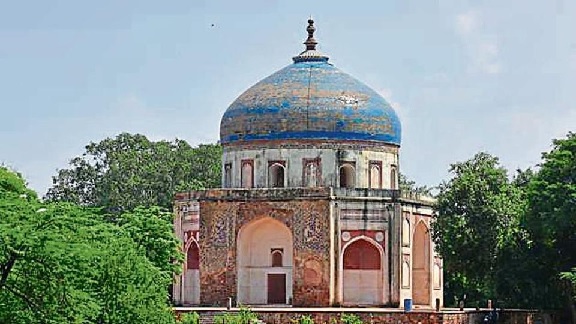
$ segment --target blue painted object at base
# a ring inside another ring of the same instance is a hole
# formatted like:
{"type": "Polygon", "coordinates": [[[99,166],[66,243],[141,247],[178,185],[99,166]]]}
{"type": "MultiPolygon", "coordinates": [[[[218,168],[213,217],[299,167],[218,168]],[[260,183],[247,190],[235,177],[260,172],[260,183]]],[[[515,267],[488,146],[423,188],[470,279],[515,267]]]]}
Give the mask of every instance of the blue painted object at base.
{"type": "Polygon", "coordinates": [[[262,80],[239,96],[228,108],[221,120],[220,139],[222,143],[232,143],[238,141],[263,140],[317,139],[340,140],[360,140],[377,141],[397,145],[401,144],[401,124],[396,113],[383,97],[364,84],[336,68],[326,61],[305,61],[292,64],[262,80]]]}
{"type": "Polygon", "coordinates": [[[413,299],[404,299],[404,308],[405,312],[408,312],[412,310],[412,305],[413,307],[412,300],[413,299]]]}

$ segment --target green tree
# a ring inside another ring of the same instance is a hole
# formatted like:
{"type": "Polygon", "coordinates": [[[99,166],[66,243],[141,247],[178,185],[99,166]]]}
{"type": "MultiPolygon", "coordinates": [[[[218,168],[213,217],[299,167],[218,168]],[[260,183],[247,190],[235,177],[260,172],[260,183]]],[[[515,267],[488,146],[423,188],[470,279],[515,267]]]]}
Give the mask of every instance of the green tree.
{"type": "Polygon", "coordinates": [[[182,140],[152,142],[143,135],[123,133],[113,138],[108,138],[96,143],[92,142],[86,146],[86,150],[83,154],[72,159],[67,169],[61,169],[53,179],[53,185],[48,191],[45,198],[49,201],[65,201],[87,206],[105,207],[108,212],[118,213],[131,210],[137,206],[160,206],[166,208],[171,208],[174,193],[178,191],[214,187],[218,187],[220,183],[220,171],[221,147],[215,144],[203,145],[194,148],[182,140]]]}
{"type": "Polygon", "coordinates": [[[93,210],[66,203],[41,203],[34,192],[26,188],[24,181],[19,175],[5,168],[0,167],[0,323],[174,323],[174,318],[168,304],[167,291],[170,280],[146,258],[144,249],[137,246],[125,229],[107,222],[93,210]]]}
{"type": "Polygon", "coordinates": [[[145,251],[147,257],[161,272],[165,278],[172,280],[173,274],[180,271],[183,259],[183,255],[180,250],[181,244],[174,234],[172,226],[173,214],[169,212],[164,211],[159,207],[155,206],[150,208],[141,207],[137,207],[132,211],[121,214],[115,221],[120,227],[124,231],[129,235],[139,248],[145,251]]]}
{"type": "Polygon", "coordinates": [[[543,154],[543,159],[538,172],[528,184],[528,195],[529,207],[526,216],[525,225],[533,241],[533,258],[537,259],[540,266],[534,269],[538,273],[540,280],[539,289],[552,295],[564,295],[564,305],[572,312],[572,321],[576,323],[576,307],[572,298],[575,294],[574,287],[559,273],[569,273],[576,265],[576,133],[571,132],[564,138],[554,140],[551,151],[543,154]]]}
{"type": "Polygon", "coordinates": [[[450,180],[441,184],[437,198],[436,211],[432,228],[432,234],[438,251],[444,258],[446,303],[450,303],[466,294],[468,302],[485,304],[486,299],[498,298],[497,283],[499,271],[499,257],[503,254],[510,242],[519,237],[519,220],[525,206],[521,191],[509,181],[506,170],[500,166],[497,158],[485,153],[478,153],[472,159],[450,165],[450,171],[453,175],[450,180]]]}
{"type": "Polygon", "coordinates": [[[415,181],[408,178],[405,174],[401,173],[399,175],[399,184],[400,190],[407,193],[411,193],[427,195],[432,195],[432,189],[434,188],[431,188],[425,185],[419,186],[421,185],[417,185],[415,181]]]}

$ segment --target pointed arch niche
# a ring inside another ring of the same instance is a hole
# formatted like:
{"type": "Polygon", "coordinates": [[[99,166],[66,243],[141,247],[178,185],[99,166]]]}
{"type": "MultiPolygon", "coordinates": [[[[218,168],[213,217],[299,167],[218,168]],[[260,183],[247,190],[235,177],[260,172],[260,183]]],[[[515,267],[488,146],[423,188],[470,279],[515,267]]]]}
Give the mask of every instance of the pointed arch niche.
{"type": "Polygon", "coordinates": [[[200,258],[199,245],[195,239],[191,238],[186,245],[186,258],[185,269],[183,277],[183,303],[186,305],[196,305],[200,303],[200,275],[199,271],[200,265],[200,258]]]}
{"type": "Polygon", "coordinates": [[[430,236],[428,228],[421,220],[416,226],[414,232],[412,244],[412,287],[413,301],[415,305],[430,305],[430,265],[431,261],[430,256],[430,236]]]}
{"type": "Polygon", "coordinates": [[[348,305],[379,305],[383,304],[383,280],[384,282],[382,261],[384,258],[384,252],[382,247],[370,238],[364,236],[360,236],[346,244],[343,248],[341,263],[342,269],[342,294],[343,304],[348,305]]]}
{"type": "Polygon", "coordinates": [[[284,224],[270,217],[264,217],[246,224],[240,229],[237,242],[238,288],[237,300],[239,304],[250,305],[275,304],[286,304],[292,296],[292,268],[293,242],[291,230],[284,224]]]}

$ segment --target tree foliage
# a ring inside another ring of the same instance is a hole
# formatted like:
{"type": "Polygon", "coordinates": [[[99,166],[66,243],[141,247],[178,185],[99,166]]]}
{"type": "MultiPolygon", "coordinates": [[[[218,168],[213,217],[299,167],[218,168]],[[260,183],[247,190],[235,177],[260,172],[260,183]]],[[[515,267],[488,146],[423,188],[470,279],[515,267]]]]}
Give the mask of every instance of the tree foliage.
{"type": "Polygon", "coordinates": [[[432,194],[432,189],[434,188],[431,188],[425,185],[419,185],[413,180],[412,180],[402,173],[400,173],[399,176],[399,186],[401,191],[408,193],[413,193],[417,194],[430,195],[432,194]]]}
{"type": "Polygon", "coordinates": [[[46,199],[50,201],[65,201],[87,206],[105,207],[108,212],[118,213],[131,210],[137,206],[158,206],[170,209],[172,203],[173,195],[176,191],[216,187],[220,185],[220,171],[221,147],[215,144],[203,145],[194,148],[182,140],[152,142],[143,135],[123,133],[113,138],[108,138],[96,143],[92,142],[86,146],[86,152],[70,160],[68,169],[61,169],[53,179],[53,185],[46,194],[46,199]]]}
{"type": "Polygon", "coordinates": [[[167,288],[171,280],[146,257],[146,250],[133,240],[126,226],[118,226],[106,221],[97,211],[65,203],[41,203],[32,190],[27,189],[23,180],[19,175],[5,168],[0,168],[0,322],[5,323],[174,323],[174,318],[168,304],[167,288]]]}
{"type": "Polygon", "coordinates": [[[181,271],[181,263],[183,260],[183,255],[180,250],[181,243],[174,234],[172,224],[173,214],[162,210],[161,208],[156,206],[147,208],[138,206],[133,211],[124,213],[115,220],[116,224],[134,241],[137,247],[145,252],[148,259],[156,268],[158,268],[166,279],[172,280],[174,273],[181,271]]]}
{"type": "Polygon", "coordinates": [[[569,273],[576,265],[576,133],[570,133],[564,138],[554,140],[551,151],[543,154],[539,172],[534,176],[528,185],[527,193],[529,204],[529,208],[525,218],[525,225],[533,242],[532,256],[539,261],[535,269],[539,274],[539,287],[551,295],[564,296],[564,305],[570,308],[573,322],[576,322],[576,306],[571,298],[576,295],[576,291],[570,282],[565,281],[571,278],[568,274],[561,277],[561,273],[569,273]]]}
{"type": "Polygon", "coordinates": [[[498,163],[498,159],[484,153],[479,153],[471,159],[451,166],[452,178],[441,185],[437,203],[437,213],[433,226],[433,236],[445,263],[445,291],[448,305],[454,296],[468,295],[470,299],[480,302],[486,299],[496,299],[500,306],[536,308],[563,308],[570,311],[572,323],[576,323],[576,209],[576,134],[570,132],[565,138],[554,140],[551,151],[544,153],[538,169],[519,170],[510,181],[505,171],[498,163]]]}
{"type": "Polygon", "coordinates": [[[468,299],[476,303],[494,298],[498,292],[495,288],[498,279],[500,259],[506,252],[511,243],[522,235],[519,229],[518,222],[525,205],[520,190],[509,181],[506,170],[500,166],[497,158],[485,153],[478,153],[472,159],[450,165],[452,178],[440,185],[437,198],[436,213],[432,228],[432,233],[438,251],[444,259],[446,291],[452,295],[447,297],[447,304],[467,294],[468,299]]]}

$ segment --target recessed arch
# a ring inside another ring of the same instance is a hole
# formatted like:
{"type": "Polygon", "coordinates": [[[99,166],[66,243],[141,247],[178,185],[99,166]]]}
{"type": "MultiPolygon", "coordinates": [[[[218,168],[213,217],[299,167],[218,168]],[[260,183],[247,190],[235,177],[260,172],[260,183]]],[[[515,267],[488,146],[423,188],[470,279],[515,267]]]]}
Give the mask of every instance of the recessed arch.
{"type": "Polygon", "coordinates": [[[354,188],[355,186],[355,167],[350,163],[346,163],[342,165],[341,165],[339,169],[339,183],[341,188],[354,188]]]}
{"type": "Polygon", "coordinates": [[[402,230],[402,245],[405,246],[410,246],[411,236],[411,230],[410,221],[409,217],[404,217],[403,221],[401,222],[403,223],[402,230]]]}
{"type": "Polygon", "coordinates": [[[182,278],[183,293],[182,300],[184,305],[196,305],[200,303],[200,250],[198,242],[192,236],[185,245],[185,257],[186,259],[184,272],[182,278]]]}
{"type": "Polygon", "coordinates": [[[269,166],[268,171],[268,186],[272,188],[280,188],[285,187],[285,166],[280,163],[273,163],[269,166]]]}
{"type": "Polygon", "coordinates": [[[383,304],[383,270],[384,250],[382,246],[369,237],[362,235],[351,240],[343,246],[340,261],[340,270],[342,274],[342,297],[344,305],[378,305],[383,304]]]}
{"type": "Polygon", "coordinates": [[[271,254],[271,266],[274,267],[283,267],[283,249],[272,249],[271,254]]]}
{"type": "Polygon", "coordinates": [[[427,226],[423,221],[419,221],[414,228],[414,231],[412,243],[412,291],[414,304],[421,305],[430,305],[430,265],[431,261],[430,238],[429,230],[427,226]]]}
{"type": "Polygon", "coordinates": [[[241,173],[241,187],[244,188],[250,188],[254,187],[254,169],[253,160],[244,160],[243,162],[242,160],[241,173]]]}
{"type": "Polygon", "coordinates": [[[379,189],[382,188],[382,165],[381,161],[371,161],[369,164],[369,188],[375,189],[379,189]]]}
{"type": "Polygon", "coordinates": [[[292,295],[292,286],[293,242],[291,230],[283,223],[271,217],[263,217],[242,226],[239,231],[237,240],[238,294],[237,299],[238,303],[247,305],[270,304],[286,304],[292,295]],[[282,258],[282,267],[273,264],[275,253],[282,258]]]}
{"type": "Polygon", "coordinates": [[[196,242],[192,242],[189,246],[186,253],[186,269],[191,270],[199,270],[200,262],[200,258],[199,247],[197,243],[196,242]]]}
{"type": "Polygon", "coordinates": [[[397,173],[396,166],[392,166],[391,168],[390,175],[390,189],[394,190],[397,189],[397,173]]]}

